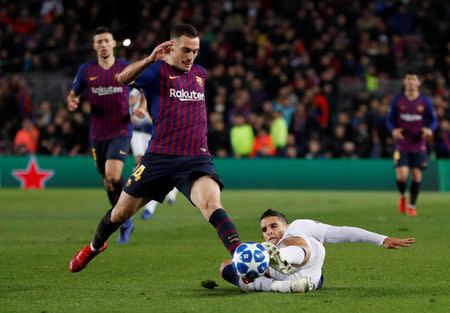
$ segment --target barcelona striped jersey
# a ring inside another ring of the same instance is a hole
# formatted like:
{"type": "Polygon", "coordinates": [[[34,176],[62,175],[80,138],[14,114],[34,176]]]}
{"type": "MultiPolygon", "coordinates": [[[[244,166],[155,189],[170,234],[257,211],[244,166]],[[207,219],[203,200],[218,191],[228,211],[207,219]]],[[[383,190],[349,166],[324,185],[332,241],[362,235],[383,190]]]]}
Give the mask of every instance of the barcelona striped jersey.
{"type": "Polygon", "coordinates": [[[391,132],[396,128],[402,128],[402,132],[404,139],[397,140],[396,145],[396,150],[408,152],[415,152],[426,151],[426,141],[422,134],[422,128],[427,127],[434,131],[438,124],[436,114],[430,99],[424,95],[420,94],[416,99],[410,100],[403,94],[400,94],[393,98],[390,105],[390,111],[387,118],[387,127],[391,132]]]}
{"type": "Polygon", "coordinates": [[[202,66],[194,64],[189,72],[180,72],[164,61],[157,61],[146,68],[138,77],[135,82],[135,87],[143,90],[146,97],[149,110],[153,119],[152,137],[148,145],[146,153],[151,153],[167,155],[190,156],[210,155],[207,144],[207,120],[204,88],[206,76],[206,71],[202,66]]]}
{"type": "Polygon", "coordinates": [[[99,65],[98,61],[94,61],[82,64],[79,69],[73,83],[72,90],[79,96],[86,88],[87,94],[87,99],[91,106],[90,133],[90,141],[102,141],[121,136],[132,136],[132,127],[129,114],[129,87],[120,84],[115,76],[121,72],[130,62],[117,59],[111,68],[105,70],[99,65]]]}

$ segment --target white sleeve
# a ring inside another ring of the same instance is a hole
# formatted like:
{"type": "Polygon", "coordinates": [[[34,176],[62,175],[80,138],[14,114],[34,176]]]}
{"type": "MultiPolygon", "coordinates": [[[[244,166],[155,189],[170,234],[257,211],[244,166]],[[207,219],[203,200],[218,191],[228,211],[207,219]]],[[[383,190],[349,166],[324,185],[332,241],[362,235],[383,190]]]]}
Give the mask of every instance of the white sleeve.
{"type": "Polygon", "coordinates": [[[368,243],[376,245],[382,245],[384,241],[387,236],[375,233],[360,228],[354,227],[340,226],[332,226],[330,224],[325,234],[324,241],[330,243],[358,242],[364,243],[368,243]]]}
{"type": "Polygon", "coordinates": [[[302,247],[293,245],[291,246],[284,247],[279,249],[279,251],[282,257],[291,264],[293,265],[297,265],[301,264],[304,260],[306,256],[306,252],[302,247]]]}

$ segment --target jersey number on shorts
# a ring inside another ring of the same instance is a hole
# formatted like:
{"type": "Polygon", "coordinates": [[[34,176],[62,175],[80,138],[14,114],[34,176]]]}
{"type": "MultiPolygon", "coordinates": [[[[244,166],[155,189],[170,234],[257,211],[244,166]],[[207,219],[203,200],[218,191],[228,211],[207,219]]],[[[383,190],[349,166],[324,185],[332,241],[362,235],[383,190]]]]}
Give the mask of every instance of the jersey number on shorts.
{"type": "Polygon", "coordinates": [[[134,181],[137,181],[141,179],[141,175],[145,169],[146,167],[143,165],[139,165],[134,171],[131,176],[134,177],[134,181]]]}

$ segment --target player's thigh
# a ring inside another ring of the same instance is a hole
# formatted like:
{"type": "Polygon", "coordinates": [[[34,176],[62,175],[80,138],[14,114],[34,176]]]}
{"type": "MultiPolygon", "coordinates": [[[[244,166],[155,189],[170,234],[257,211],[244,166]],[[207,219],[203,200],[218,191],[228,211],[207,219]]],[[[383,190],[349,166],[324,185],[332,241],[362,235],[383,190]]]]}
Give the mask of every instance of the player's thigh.
{"type": "Polygon", "coordinates": [[[207,175],[208,176],[202,176],[195,180],[192,185],[190,196],[191,200],[195,206],[199,208],[206,219],[209,219],[210,215],[217,209],[222,207],[220,200],[220,186],[211,176],[207,175]]]}
{"type": "Polygon", "coordinates": [[[130,195],[125,192],[122,192],[117,203],[113,209],[111,215],[111,221],[115,223],[118,222],[123,222],[127,220],[136,213],[137,210],[148,202],[150,199],[146,198],[142,198],[134,197],[130,195]]]}
{"type": "Polygon", "coordinates": [[[404,151],[400,151],[396,150],[393,155],[395,169],[397,180],[402,181],[406,181],[408,177],[409,173],[409,162],[410,164],[409,157],[409,153],[404,151]]]}

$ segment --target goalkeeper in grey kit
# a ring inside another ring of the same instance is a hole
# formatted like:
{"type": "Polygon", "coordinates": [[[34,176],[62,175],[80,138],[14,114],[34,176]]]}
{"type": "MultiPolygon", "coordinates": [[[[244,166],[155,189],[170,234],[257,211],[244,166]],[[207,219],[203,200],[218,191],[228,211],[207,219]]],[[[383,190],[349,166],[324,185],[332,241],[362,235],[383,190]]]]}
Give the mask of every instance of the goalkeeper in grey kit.
{"type": "Polygon", "coordinates": [[[325,249],[323,243],[334,243],[355,242],[368,243],[396,250],[400,247],[408,247],[415,242],[415,238],[398,239],[375,233],[356,227],[334,226],[311,220],[301,219],[296,220],[289,224],[286,218],[282,213],[270,209],[263,213],[260,219],[261,231],[266,242],[262,243],[270,255],[270,266],[265,275],[258,278],[251,282],[244,282],[234,271],[230,260],[224,261],[219,271],[225,280],[240,287],[244,291],[302,292],[306,292],[322,288],[324,280],[322,270],[323,263],[325,258],[325,249]]]}

